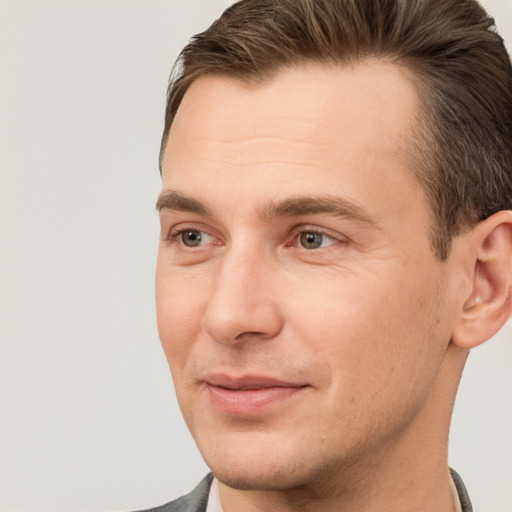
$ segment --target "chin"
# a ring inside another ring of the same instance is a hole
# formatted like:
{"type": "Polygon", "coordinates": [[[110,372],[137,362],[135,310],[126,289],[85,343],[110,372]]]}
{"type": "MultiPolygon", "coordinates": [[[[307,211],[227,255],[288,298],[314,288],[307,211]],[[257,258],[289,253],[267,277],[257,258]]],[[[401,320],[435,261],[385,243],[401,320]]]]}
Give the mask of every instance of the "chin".
{"type": "Polygon", "coordinates": [[[219,470],[212,468],[213,475],[222,483],[234,489],[242,490],[281,491],[299,488],[311,484],[311,479],[309,476],[292,473],[287,469],[277,470],[267,467],[259,470],[249,469],[246,471],[235,471],[223,468],[219,470]]]}
{"type": "Polygon", "coordinates": [[[309,457],[295,453],[289,454],[282,450],[262,450],[258,453],[245,452],[241,450],[237,453],[216,454],[209,459],[207,463],[215,477],[222,483],[232,488],[240,490],[252,490],[281,491],[302,488],[316,485],[320,482],[326,482],[339,468],[340,464],[324,456],[309,457]]]}
{"type": "Polygon", "coordinates": [[[239,474],[229,471],[225,472],[213,471],[214,476],[223,484],[231,488],[239,490],[264,490],[268,491],[273,490],[283,490],[287,488],[283,486],[283,483],[277,477],[273,479],[263,475],[244,474],[244,475],[239,474]]]}

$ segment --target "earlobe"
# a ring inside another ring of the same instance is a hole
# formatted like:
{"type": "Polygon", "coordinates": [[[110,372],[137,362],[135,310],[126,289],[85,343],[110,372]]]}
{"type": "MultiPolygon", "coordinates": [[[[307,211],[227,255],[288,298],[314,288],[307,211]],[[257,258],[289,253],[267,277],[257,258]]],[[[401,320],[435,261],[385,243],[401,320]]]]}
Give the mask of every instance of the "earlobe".
{"type": "Polygon", "coordinates": [[[471,293],[464,300],[452,337],[452,342],[462,348],[470,349],[482,344],[498,332],[510,316],[512,312],[512,211],[500,211],[477,225],[471,234],[471,241],[475,256],[472,263],[472,282],[471,293]]]}

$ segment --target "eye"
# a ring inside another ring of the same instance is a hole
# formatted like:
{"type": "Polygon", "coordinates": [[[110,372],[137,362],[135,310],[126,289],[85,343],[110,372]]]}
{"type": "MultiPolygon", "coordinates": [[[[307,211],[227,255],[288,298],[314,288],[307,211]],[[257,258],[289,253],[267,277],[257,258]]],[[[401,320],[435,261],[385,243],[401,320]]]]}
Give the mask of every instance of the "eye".
{"type": "Polygon", "coordinates": [[[301,247],[310,250],[321,248],[332,244],[336,242],[336,240],[329,236],[325,234],[313,231],[305,231],[300,233],[298,237],[298,241],[301,247]]]}
{"type": "Polygon", "coordinates": [[[190,247],[196,247],[204,245],[208,242],[211,236],[204,232],[199,230],[192,229],[188,229],[179,232],[176,236],[185,246],[190,247]]]}

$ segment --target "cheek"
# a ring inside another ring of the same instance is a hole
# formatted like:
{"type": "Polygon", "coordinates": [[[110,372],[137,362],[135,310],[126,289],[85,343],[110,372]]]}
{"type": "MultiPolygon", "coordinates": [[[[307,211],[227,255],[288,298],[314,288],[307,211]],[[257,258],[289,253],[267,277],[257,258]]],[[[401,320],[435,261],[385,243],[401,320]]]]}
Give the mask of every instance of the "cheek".
{"type": "Polygon", "coordinates": [[[428,371],[433,372],[439,363],[446,344],[444,330],[439,321],[439,314],[442,309],[436,275],[431,273],[429,280],[415,274],[407,275],[401,268],[386,271],[347,274],[336,279],[327,279],[317,285],[294,290],[288,316],[295,318],[295,338],[309,344],[308,350],[314,350],[316,360],[322,360],[329,366],[334,386],[350,388],[349,381],[355,385],[361,382],[369,391],[373,388],[395,387],[428,371]],[[300,292],[309,289],[315,293],[300,292]]]}
{"type": "Polygon", "coordinates": [[[157,266],[155,289],[157,321],[159,335],[170,369],[174,374],[183,367],[194,341],[197,337],[201,323],[201,306],[202,298],[198,288],[191,284],[195,281],[189,278],[185,280],[181,278],[179,273],[169,271],[159,262],[157,266]]]}

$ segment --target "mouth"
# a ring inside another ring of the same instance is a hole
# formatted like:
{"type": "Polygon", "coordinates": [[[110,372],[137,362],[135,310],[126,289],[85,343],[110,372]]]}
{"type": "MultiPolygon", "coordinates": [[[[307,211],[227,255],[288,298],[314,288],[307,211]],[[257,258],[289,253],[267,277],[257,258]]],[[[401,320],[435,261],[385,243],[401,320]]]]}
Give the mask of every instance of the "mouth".
{"type": "Polygon", "coordinates": [[[205,379],[205,383],[208,389],[210,402],[216,410],[228,414],[242,416],[261,414],[272,406],[284,401],[309,387],[307,384],[281,380],[270,377],[257,375],[247,375],[239,377],[235,377],[224,374],[209,374],[205,379]]]}

